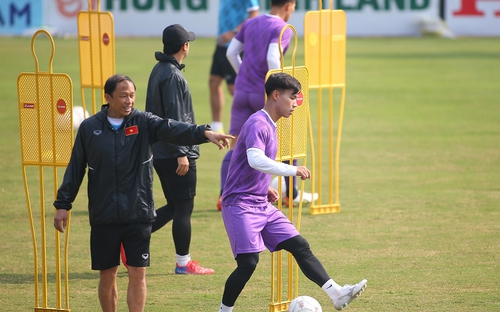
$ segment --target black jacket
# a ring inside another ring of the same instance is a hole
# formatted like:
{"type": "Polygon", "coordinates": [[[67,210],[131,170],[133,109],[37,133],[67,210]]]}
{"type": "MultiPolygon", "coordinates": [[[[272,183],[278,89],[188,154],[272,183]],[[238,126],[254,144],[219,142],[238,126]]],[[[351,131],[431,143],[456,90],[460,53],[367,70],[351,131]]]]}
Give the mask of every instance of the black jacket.
{"type": "Polygon", "coordinates": [[[209,126],[198,126],[161,118],[150,113],[133,110],[130,115],[125,117],[123,123],[118,130],[114,130],[107,119],[107,104],[101,111],[82,122],[75,141],[70,160],[60,187],[54,205],[58,209],[71,209],[88,165],[88,205],[90,226],[113,224],[126,224],[140,222],[152,222],[156,216],[154,208],[153,189],[152,148],[153,143],[164,140],[179,144],[200,144],[208,141],[203,133],[209,126]]]}
{"type": "MultiPolygon", "coordinates": [[[[148,83],[145,110],[163,118],[167,118],[192,124],[195,124],[195,120],[194,113],[190,91],[187,82],[181,72],[185,66],[179,63],[173,56],[167,55],[161,52],[156,52],[155,56],[158,62],[154,67],[150,75],[148,83]]],[[[175,159],[179,157],[186,156],[190,159],[195,159],[199,158],[199,148],[197,145],[191,146],[181,146],[165,142],[160,142],[153,145],[153,151],[155,159],[175,159]]]]}

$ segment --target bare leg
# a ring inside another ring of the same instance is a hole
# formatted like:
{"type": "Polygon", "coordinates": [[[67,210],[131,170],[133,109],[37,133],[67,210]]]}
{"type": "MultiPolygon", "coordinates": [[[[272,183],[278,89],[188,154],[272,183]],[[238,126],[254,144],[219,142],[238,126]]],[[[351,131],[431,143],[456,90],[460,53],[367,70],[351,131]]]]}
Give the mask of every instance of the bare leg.
{"type": "Polygon", "coordinates": [[[127,293],[127,303],[129,308],[129,312],[143,312],[144,310],[147,295],[146,278],[146,267],[135,267],[129,266],[128,269],[129,281],[127,293]]]}
{"type": "Polygon", "coordinates": [[[105,270],[100,270],[100,279],[98,289],[98,295],[101,306],[103,312],[117,312],[117,303],[118,295],[116,282],[117,272],[118,266],[105,270]]]}
{"type": "Polygon", "coordinates": [[[222,87],[223,77],[218,76],[214,75],[210,75],[209,81],[210,95],[210,100],[212,116],[212,121],[218,122],[222,122],[222,109],[224,105],[224,95],[222,87]]]}
{"type": "Polygon", "coordinates": [[[228,91],[231,95],[232,96],[234,96],[234,84],[229,84],[227,85],[228,91]]]}

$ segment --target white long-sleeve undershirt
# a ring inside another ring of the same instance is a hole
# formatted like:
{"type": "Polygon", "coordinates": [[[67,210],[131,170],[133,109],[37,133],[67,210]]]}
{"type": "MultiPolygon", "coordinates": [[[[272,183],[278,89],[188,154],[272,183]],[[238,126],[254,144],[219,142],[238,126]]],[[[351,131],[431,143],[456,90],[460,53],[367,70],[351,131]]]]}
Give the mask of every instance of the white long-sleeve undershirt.
{"type": "Polygon", "coordinates": [[[273,160],[266,156],[263,150],[256,148],[249,148],[246,152],[249,165],[254,169],[268,174],[280,176],[295,176],[297,173],[297,167],[273,160]]]}
{"type": "Polygon", "coordinates": [[[267,58],[268,70],[276,69],[281,68],[281,64],[280,59],[281,59],[279,49],[278,43],[270,43],[268,49],[267,54],[267,58]]]}
{"type": "Polygon", "coordinates": [[[226,56],[229,62],[237,74],[239,71],[239,69],[241,65],[242,61],[240,54],[243,50],[243,43],[238,40],[235,38],[233,38],[230,43],[226,52],[226,56]]]}

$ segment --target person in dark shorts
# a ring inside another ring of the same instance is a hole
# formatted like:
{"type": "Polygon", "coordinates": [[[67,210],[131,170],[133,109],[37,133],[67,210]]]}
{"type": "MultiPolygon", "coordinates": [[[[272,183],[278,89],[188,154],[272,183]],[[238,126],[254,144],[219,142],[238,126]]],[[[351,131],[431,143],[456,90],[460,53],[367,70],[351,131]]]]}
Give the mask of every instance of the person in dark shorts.
{"type": "Polygon", "coordinates": [[[109,78],[104,85],[106,103],[99,112],[85,120],[80,125],[62,183],[58,190],[54,206],[57,210],[54,217],[54,226],[59,232],[64,232],[72,206],[88,167],[88,185],[87,189],[89,218],[91,229],[91,247],[92,269],[100,271],[98,295],[102,310],[115,312],[117,308],[118,292],[116,283],[121,244],[128,255],[128,271],[129,283],[127,293],[127,303],[130,311],[137,312],[144,310],[146,299],[146,268],[150,263],[149,246],[152,224],[156,217],[153,196],[153,179],[152,146],[155,142],[166,141],[173,143],[193,145],[208,142],[214,143],[221,149],[228,146],[231,137],[211,131],[209,125],[200,126],[161,118],[150,113],[138,111],[134,108],[136,89],[135,85],[129,77],[117,74],[109,78]]]}

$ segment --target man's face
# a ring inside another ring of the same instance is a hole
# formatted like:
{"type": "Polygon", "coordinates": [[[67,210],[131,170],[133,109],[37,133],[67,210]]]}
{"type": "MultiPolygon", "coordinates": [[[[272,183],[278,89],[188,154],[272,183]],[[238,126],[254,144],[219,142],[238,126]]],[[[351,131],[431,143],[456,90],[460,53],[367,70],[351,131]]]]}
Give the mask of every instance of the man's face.
{"type": "Polygon", "coordinates": [[[293,93],[293,90],[289,90],[279,91],[277,90],[273,92],[278,92],[277,107],[277,112],[280,117],[282,117],[286,118],[290,117],[297,106],[297,93],[293,93]]]}
{"type": "Polygon", "coordinates": [[[133,83],[129,81],[122,81],[116,85],[116,89],[114,90],[112,95],[106,94],[105,97],[108,103],[109,103],[108,116],[114,118],[123,118],[131,113],[135,102],[135,89],[133,83]]]}

